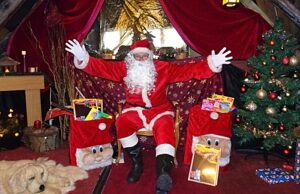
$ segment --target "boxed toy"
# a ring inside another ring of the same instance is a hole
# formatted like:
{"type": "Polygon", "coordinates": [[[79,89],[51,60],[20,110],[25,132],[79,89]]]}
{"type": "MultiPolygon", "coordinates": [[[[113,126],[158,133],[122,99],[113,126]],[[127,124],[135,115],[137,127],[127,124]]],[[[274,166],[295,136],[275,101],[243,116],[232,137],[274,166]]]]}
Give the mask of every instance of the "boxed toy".
{"type": "Polygon", "coordinates": [[[217,185],[219,170],[219,164],[221,152],[217,149],[209,147],[206,146],[201,144],[197,144],[194,151],[189,173],[188,178],[189,181],[215,186],[217,185]]]}

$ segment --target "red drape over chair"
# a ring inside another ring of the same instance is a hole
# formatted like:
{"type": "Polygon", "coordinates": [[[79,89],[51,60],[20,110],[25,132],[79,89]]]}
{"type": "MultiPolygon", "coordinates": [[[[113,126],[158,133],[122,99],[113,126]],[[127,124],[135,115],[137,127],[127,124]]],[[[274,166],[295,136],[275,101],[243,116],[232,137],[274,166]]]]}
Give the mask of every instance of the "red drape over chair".
{"type": "Polygon", "coordinates": [[[269,24],[258,14],[246,8],[241,5],[233,8],[229,8],[222,6],[222,0],[171,0],[160,0],[160,3],[167,16],[174,27],[183,39],[191,48],[201,54],[206,56],[210,54],[211,50],[215,49],[217,52],[225,46],[232,51],[232,55],[235,60],[240,59],[246,59],[256,54],[256,47],[261,39],[261,34],[270,28],[269,24]]]}

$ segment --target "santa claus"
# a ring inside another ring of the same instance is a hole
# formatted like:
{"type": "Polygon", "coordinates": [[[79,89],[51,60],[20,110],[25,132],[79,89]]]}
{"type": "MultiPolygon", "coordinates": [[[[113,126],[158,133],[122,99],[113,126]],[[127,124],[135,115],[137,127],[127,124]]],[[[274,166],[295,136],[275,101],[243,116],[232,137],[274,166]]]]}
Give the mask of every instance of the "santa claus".
{"type": "Polygon", "coordinates": [[[166,89],[170,83],[185,81],[192,79],[203,79],[211,77],[216,72],[221,72],[223,64],[229,64],[232,57],[227,57],[231,52],[223,48],[217,55],[213,50],[211,55],[205,60],[199,62],[176,65],[166,61],[153,60],[153,52],[151,49],[151,45],[147,39],[137,41],[131,46],[131,50],[126,57],[124,61],[115,62],[107,61],[89,56],[84,47],[76,40],[69,40],[66,44],[66,50],[74,55],[74,63],[76,67],[91,75],[119,82],[124,82],[126,87],[125,89],[126,103],[125,108],[116,120],[116,125],[118,137],[122,145],[132,160],[132,168],[127,177],[127,182],[132,183],[138,181],[143,171],[143,164],[142,155],[136,131],[142,128],[150,128],[153,132],[156,143],[156,170],[157,174],[156,187],[157,193],[166,193],[172,188],[172,181],[170,173],[173,163],[175,152],[174,123],[174,114],[172,104],[168,101],[166,89]]]}

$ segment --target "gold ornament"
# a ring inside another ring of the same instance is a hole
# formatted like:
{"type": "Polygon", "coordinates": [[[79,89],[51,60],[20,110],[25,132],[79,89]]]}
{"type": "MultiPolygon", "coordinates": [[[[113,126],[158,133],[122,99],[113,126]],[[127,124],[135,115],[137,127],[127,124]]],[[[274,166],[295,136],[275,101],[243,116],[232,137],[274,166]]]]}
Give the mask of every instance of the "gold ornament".
{"type": "Polygon", "coordinates": [[[290,56],[289,63],[291,66],[295,66],[299,64],[299,61],[296,56],[292,56],[291,58],[290,56]]]}
{"type": "Polygon", "coordinates": [[[274,107],[268,107],[265,109],[265,113],[269,115],[273,115],[276,114],[276,111],[274,107]]]}
{"type": "Polygon", "coordinates": [[[258,90],[257,90],[256,94],[257,98],[262,99],[266,98],[267,94],[267,93],[264,89],[260,89],[258,90]]]}
{"type": "Polygon", "coordinates": [[[284,112],[287,112],[288,110],[287,106],[285,104],[282,108],[283,113],[284,112]]]}
{"type": "Polygon", "coordinates": [[[257,105],[252,101],[248,102],[250,103],[246,103],[245,107],[247,110],[254,111],[257,109],[257,105]]]}
{"type": "Polygon", "coordinates": [[[298,78],[299,76],[299,72],[297,71],[296,70],[293,74],[293,78],[298,78]]]}
{"type": "Polygon", "coordinates": [[[268,125],[268,129],[271,130],[274,128],[274,127],[272,123],[269,123],[268,125]]]}
{"type": "Polygon", "coordinates": [[[270,70],[270,75],[274,75],[275,74],[275,70],[276,69],[272,68],[270,70]]]}

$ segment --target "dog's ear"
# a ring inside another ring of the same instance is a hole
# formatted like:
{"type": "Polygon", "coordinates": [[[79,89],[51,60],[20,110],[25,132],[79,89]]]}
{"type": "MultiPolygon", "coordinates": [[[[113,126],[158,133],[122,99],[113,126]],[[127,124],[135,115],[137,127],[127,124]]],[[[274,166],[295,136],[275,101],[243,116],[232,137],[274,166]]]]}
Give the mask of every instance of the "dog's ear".
{"type": "Polygon", "coordinates": [[[29,165],[25,165],[16,170],[16,172],[12,174],[12,175],[9,179],[9,185],[13,193],[20,193],[25,191],[27,187],[27,182],[26,178],[25,171],[28,166],[29,165]]]}
{"type": "Polygon", "coordinates": [[[43,169],[43,174],[42,179],[45,183],[48,179],[49,171],[48,172],[48,167],[47,166],[43,164],[39,164],[43,169]]]}

